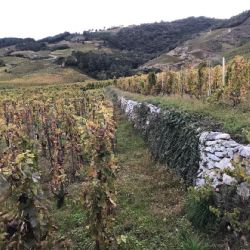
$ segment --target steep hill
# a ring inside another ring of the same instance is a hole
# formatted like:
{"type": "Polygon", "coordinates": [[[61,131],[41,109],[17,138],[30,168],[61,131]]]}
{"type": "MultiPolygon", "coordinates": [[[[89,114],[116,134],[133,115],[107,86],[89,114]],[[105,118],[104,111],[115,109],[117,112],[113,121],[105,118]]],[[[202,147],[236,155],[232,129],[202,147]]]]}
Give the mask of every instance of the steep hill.
{"type": "Polygon", "coordinates": [[[150,23],[146,24],[138,25],[122,28],[115,32],[107,30],[108,31],[90,32],[85,32],[84,34],[88,40],[103,40],[111,47],[116,49],[123,50],[132,51],[136,53],[142,53],[150,57],[154,56],[164,51],[168,51],[176,47],[176,46],[189,39],[201,32],[209,29],[216,25],[218,25],[223,21],[221,20],[203,17],[190,17],[187,18],[171,22],[150,23]]]}
{"type": "Polygon", "coordinates": [[[179,67],[183,65],[196,65],[202,61],[207,60],[211,61],[216,64],[221,62],[222,57],[226,57],[228,60],[238,54],[250,57],[250,10],[239,15],[228,20],[222,22],[214,28],[206,32],[202,32],[200,35],[193,39],[186,41],[185,43],[166,53],[164,53],[150,61],[145,64],[144,67],[151,67],[163,69],[169,67],[179,67]]]}
{"type": "Polygon", "coordinates": [[[138,72],[138,68],[146,62],[164,52],[172,49],[198,34],[202,31],[205,31],[222,22],[222,20],[213,19],[204,17],[191,17],[171,22],[163,22],[129,26],[130,27],[118,27],[106,30],[93,32],[91,31],[83,33],[84,40],[89,42],[98,41],[102,46],[102,48],[111,48],[110,54],[103,50],[91,51],[87,53],[83,52],[72,53],[72,55],[64,60],[66,65],[77,67],[82,71],[97,79],[103,79],[124,76],[132,75],[138,72]]]}

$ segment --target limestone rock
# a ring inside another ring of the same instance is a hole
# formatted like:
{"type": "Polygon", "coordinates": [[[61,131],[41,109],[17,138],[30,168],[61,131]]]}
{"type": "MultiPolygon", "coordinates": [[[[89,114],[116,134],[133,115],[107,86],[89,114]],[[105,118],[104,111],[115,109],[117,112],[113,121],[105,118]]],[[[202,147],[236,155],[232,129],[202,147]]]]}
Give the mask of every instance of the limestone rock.
{"type": "Polygon", "coordinates": [[[201,144],[203,144],[208,140],[206,139],[209,133],[210,132],[202,132],[200,135],[199,140],[201,144]]]}
{"type": "Polygon", "coordinates": [[[215,136],[215,140],[230,140],[231,138],[229,134],[225,133],[219,133],[219,134],[215,136]]]}
{"type": "Polygon", "coordinates": [[[206,173],[206,177],[212,182],[212,186],[215,187],[216,187],[222,184],[222,179],[223,181],[221,174],[216,172],[217,171],[210,171],[206,173]]]}
{"type": "Polygon", "coordinates": [[[242,157],[249,158],[250,160],[250,146],[243,146],[239,148],[239,153],[242,157]]]}
{"type": "Polygon", "coordinates": [[[198,186],[204,186],[205,184],[205,179],[203,178],[198,178],[196,181],[196,186],[200,187],[198,186]]]}
{"type": "Polygon", "coordinates": [[[228,168],[233,169],[232,162],[231,164],[231,159],[229,158],[224,158],[218,162],[215,163],[215,167],[220,169],[221,170],[227,169],[228,168]]]}
{"type": "Polygon", "coordinates": [[[212,155],[215,151],[215,147],[214,147],[208,146],[210,147],[205,147],[204,151],[205,149],[205,151],[211,153],[212,155]]]}
{"type": "Polygon", "coordinates": [[[207,135],[206,139],[209,141],[220,140],[229,140],[231,139],[230,135],[226,133],[215,132],[211,132],[207,135]]]}
{"type": "Polygon", "coordinates": [[[212,146],[217,144],[217,141],[206,141],[205,144],[207,146],[212,146]]]}
{"type": "Polygon", "coordinates": [[[214,150],[217,152],[224,152],[226,149],[223,145],[217,144],[214,146],[214,150]]]}
{"type": "Polygon", "coordinates": [[[149,108],[151,113],[160,113],[161,109],[157,107],[156,106],[151,104],[147,104],[147,105],[149,108]]]}
{"type": "Polygon", "coordinates": [[[250,185],[248,183],[244,182],[242,183],[241,183],[239,187],[237,189],[237,194],[243,198],[245,200],[247,200],[250,196],[250,185]]]}
{"type": "Polygon", "coordinates": [[[237,182],[238,181],[234,178],[224,173],[223,176],[223,184],[230,185],[236,184],[237,182]]]}
{"type": "Polygon", "coordinates": [[[216,152],[214,153],[215,155],[216,156],[220,158],[222,158],[227,154],[225,152],[216,152]]]}
{"type": "Polygon", "coordinates": [[[226,152],[228,157],[231,159],[235,158],[234,157],[234,152],[231,148],[227,148],[226,152]]]}
{"type": "Polygon", "coordinates": [[[209,132],[209,133],[206,138],[207,141],[214,141],[216,136],[220,133],[218,132],[209,132]]]}
{"type": "Polygon", "coordinates": [[[223,145],[228,148],[234,148],[239,146],[240,145],[233,140],[228,140],[230,141],[225,141],[223,142],[222,140],[223,145]]]}
{"type": "Polygon", "coordinates": [[[220,158],[213,154],[209,153],[207,153],[207,157],[212,160],[218,162],[220,161],[220,158]]]}

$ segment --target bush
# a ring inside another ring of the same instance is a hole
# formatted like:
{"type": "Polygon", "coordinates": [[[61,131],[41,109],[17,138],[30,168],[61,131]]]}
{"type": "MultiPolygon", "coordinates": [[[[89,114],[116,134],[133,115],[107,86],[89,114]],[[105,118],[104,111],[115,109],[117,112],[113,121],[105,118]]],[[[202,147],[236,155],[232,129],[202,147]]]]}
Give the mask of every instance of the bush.
{"type": "Polygon", "coordinates": [[[24,40],[24,41],[20,43],[15,46],[16,50],[22,51],[31,50],[29,51],[33,51],[37,52],[35,51],[46,50],[47,48],[47,47],[45,43],[38,42],[32,39],[28,39],[24,40]]]}
{"type": "Polygon", "coordinates": [[[189,188],[186,204],[186,208],[187,218],[191,221],[193,225],[201,229],[203,228],[206,230],[212,229],[216,232],[223,232],[227,239],[232,249],[243,249],[250,244],[250,199],[245,199],[245,197],[240,197],[238,193],[238,188],[247,181],[249,180],[249,176],[246,176],[244,167],[235,165],[235,169],[231,173],[228,170],[227,173],[238,180],[241,184],[236,184],[232,186],[226,185],[220,185],[215,189],[208,184],[202,187],[189,188]]]}
{"type": "Polygon", "coordinates": [[[59,44],[55,45],[51,47],[50,46],[50,51],[63,50],[70,48],[67,44],[59,44]]]}
{"type": "Polygon", "coordinates": [[[4,67],[5,65],[4,61],[1,59],[0,60],[0,67],[4,67]]]}
{"type": "Polygon", "coordinates": [[[211,226],[215,225],[216,219],[217,219],[215,215],[211,210],[210,207],[215,205],[215,202],[212,188],[208,186],[205,186],[197,189],[193,187],[189,188],[188,196],[187,199],[186,204],[186,208],[187,218],[191,221],[193,225],[199,228],[207,228],[211,226]]]}

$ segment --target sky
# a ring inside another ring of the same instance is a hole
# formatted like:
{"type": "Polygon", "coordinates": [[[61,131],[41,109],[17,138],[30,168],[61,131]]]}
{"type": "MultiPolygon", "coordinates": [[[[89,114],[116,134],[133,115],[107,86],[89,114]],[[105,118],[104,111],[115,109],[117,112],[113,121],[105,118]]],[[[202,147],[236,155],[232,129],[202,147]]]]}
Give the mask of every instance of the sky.
{"type": "Polygon", "coordinates": [[[156,0],[1,0],[0,19],[1,26],[0,29],[0,37],[31,37],[38,39],[57,34],[65,31],[74,32],[83,32],[83,30],[108,28],[114,26],[122,25],[126,26],[136,24],[165,21],[171,21],[191,16],[203,16],[219,18],[228,18],[250,9],[250,0],[156,0]]]}

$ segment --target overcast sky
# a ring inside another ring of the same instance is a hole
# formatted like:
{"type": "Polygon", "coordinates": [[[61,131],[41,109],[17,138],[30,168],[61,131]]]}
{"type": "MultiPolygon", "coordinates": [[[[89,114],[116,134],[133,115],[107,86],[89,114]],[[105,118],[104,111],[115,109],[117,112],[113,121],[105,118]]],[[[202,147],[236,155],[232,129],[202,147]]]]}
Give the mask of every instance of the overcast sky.
{"type": "Polygon", "coordinates": [[[250,8],[250,0],[157,0],[1,0],[0,11],[0,37],[27,37],[42,38],[46,36],[53,35],[66,31],[75,32],[79,32],[90,29],[97,29],[119,25],[126,25],[164,21],[170,21],[191,16],[204,16],[220,18],[228,18],[250,8]]]}

